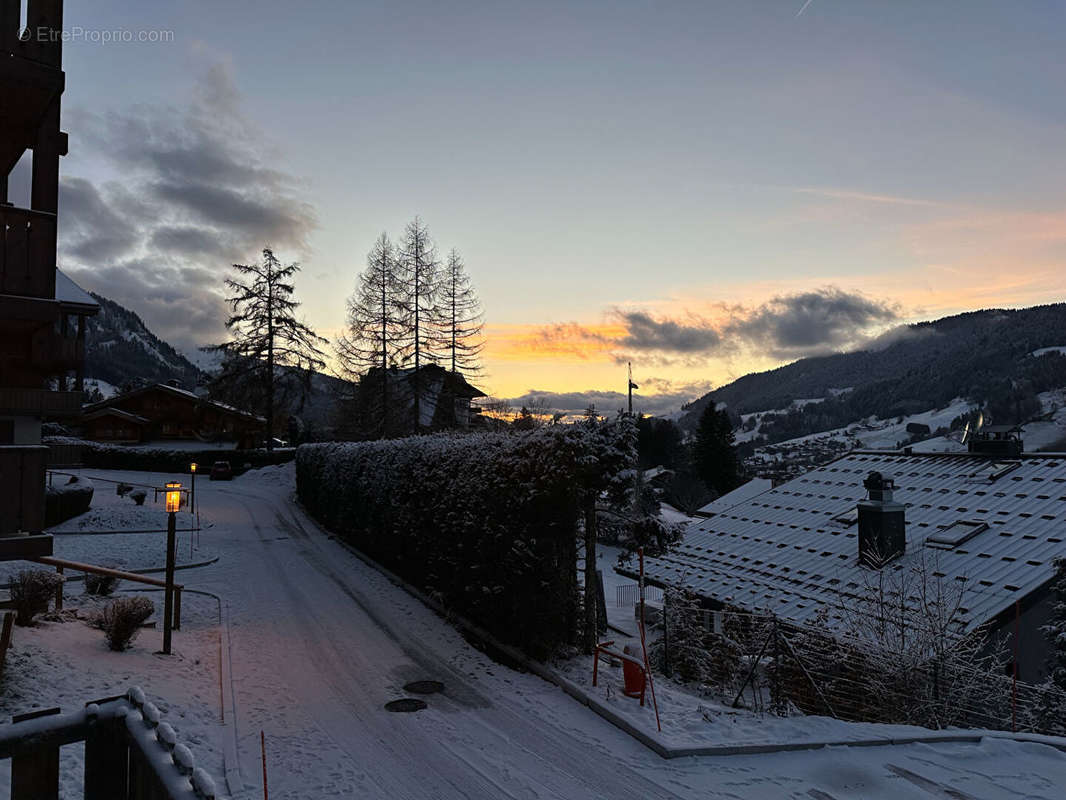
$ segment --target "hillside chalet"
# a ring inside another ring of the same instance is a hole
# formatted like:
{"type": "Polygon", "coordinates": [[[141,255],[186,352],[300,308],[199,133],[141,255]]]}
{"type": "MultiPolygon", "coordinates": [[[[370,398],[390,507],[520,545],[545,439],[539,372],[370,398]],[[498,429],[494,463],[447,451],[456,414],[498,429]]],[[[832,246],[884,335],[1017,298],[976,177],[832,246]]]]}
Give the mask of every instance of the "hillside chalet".
{"type": "Polygon", "coordinates": [[[1066,556],[1066,454],[1025,454],[1014,429],[994,428],[974,438],[967,453],[944,454],[856,450],[818,469],[689,524],[684,541],[663,557],[646,559],[647,582],[663,587],[686,587],[701,597],[710,608],[770,613],[787,622],[809,623],[828,610],[830,627],[842,619],[839,609],[860,599],[878,571],[917,568],[924,557],[938,579],[961,589],[960,635],[986,625],[1005,639],[1017,628],[1018,679],[1034,682],[1042,678],[1048,648],[1040,628],[1048,620],[1052,602],[1049,589],[1055,575],[1054,559],[1066,556]]]}
{"type": "MultiPolygon", "coordinates": [[[[56,269],[59,160],[67,151],[67,134],[60,130],[60,108],[65,79],[62,67],[62,37],[43,36],[20,37],[19,3],[4,0],[0,2],[0,559],[21,558],[52,553],[51,537],[40,533],[44,524],[46,447],[41,446],[41,420],[72,418],[79,415],[84,357],[84,320],[99,310],[92,298],[56,269]],[[9,176],[27,150],[33,153],[30,194],[22,208],[9,200],[9,176]]],[[[24,4],[27,31],[61,30],[62,4],[54,0],[24,4]]]]}
{"type": "Polygon", "coordinates": [[[153,384],[84,407],[82,421],[83,437],[95,441],[119,444],[141,444],[152,442],[190,441],[207,443],[231,442],[238,448],[256,447],[265,433],[265,418],[200,396],[172,384],[153,384]]]}

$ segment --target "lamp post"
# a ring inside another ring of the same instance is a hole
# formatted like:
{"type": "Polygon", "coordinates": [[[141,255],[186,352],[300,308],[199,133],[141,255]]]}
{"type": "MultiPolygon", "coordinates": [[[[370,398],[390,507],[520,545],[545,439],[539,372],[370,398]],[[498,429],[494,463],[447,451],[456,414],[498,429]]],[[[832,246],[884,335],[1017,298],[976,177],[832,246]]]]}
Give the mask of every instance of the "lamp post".
{"type": "Polygon", "coordinates": [[[195,514],[196,505],[195,504],[195,478],[198,464],[195,462],[190,463],[191,483],[190,506],[190,513],[195,514]]]}
{"type": "Polygon", "coordinates": [[[165,507],[168,514],[166,564],[165,581],[164,610],[163,654],[171,654],[171,638],[173,614],[175,556],[176,522],[176,514],[180,508],[181,496],[181,484],[177,482],[167,482],[165,496],[166,500],[165,507]]]}

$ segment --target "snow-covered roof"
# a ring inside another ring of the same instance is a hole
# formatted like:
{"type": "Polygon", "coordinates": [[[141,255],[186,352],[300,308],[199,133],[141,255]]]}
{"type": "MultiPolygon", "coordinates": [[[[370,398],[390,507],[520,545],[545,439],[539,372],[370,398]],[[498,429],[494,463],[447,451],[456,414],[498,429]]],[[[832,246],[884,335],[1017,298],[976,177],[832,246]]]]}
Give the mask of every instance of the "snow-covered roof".
{"type": "Polygon", "coordinates": [[[84,415],[82,420],[89,420],[104,416],[112,416],[140,425],[144,425],[150,422],[147,418],[116,408],[104,407],[84,415]]]}
{"type": "Polygon", "coordinates": [[[709,517],[727,510],[771,489],[773,485],[771,479],[755,478],[726,494],[719,497],[697,510],[696,515],[709,517]]]}
{"type": "Polygon", "coordinates": [[[56,300],[64,304],[82,306],[93,309],[92,313],[99,309],[98,303],[93,299],[91,295],[79,286],[61,270],[56,269],[56,285],[55,292],[56,300]]]}
{"type": "Polygon", "coordinates": [[[221,402],[202,397],[189,390],[163,383],[157,383],[148,385],[124,394],[118,394],[110,398],[85,406],[85,412],[93,412],[99,409],[109,407],[128,399],[132,396],[150,391],[162,391],[212,407],[228,413],[240,416],[263,423],[265,418],[221,402]]]}
{"type": "Polygon", "coordinates": [[[860,594],[869,571],[858,565],[857,529],[853,512],[867,494],[861,482],[874,470],[896,480],[895,500],[906,505],[906,554],[885,569],[904,568],[920,559],[923,551],[935,557],[936,569],[943,579],[963,583],[966,630],[991,620],[1054,578],[1053,558],[1066,555],[1066,454],[1034,454],[999,462],[978,454],[924,454],[857,450],[825,466],[688,526],[683,542],[664,557],[646,559],[646,575],[658,584],[685,586],[710,599],[736,607],[767,611],[797,622],[810,621],[822,607],[835,608],[860,594]],[[968,522],[977,534],[953,547],[926,541],[956,522],[968,522]]]}

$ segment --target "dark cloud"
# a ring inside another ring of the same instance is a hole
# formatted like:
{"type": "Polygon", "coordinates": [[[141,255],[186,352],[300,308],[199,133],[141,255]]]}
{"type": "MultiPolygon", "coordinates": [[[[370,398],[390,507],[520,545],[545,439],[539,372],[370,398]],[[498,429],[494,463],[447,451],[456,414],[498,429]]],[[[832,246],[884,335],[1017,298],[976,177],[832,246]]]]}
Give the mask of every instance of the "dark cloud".
{"type": "Polygon", "coordinates": [[[630,312],[619,310],[614,314],[626,327],[627,333],[618,343],[621,347],[641,351],[662,351],[685,354],[692,353],[706,353],[716,351],[722,344],[721,335],[709,322],[697,317],[682,321],[667,318],[657,319],[645,312],[637,311],[630,312]]]}
{"type": "Polygon", "coordinates": [[[829,287],[819,290],[777,297],[749,312],[742,312],[725,326],[724,333],[744,339],[750,347],[763,350],[778,358],[796,358],[854,347],[865,339],[871,329],[900,319],[899,309],[887,303],[870,299],[860,294],[829,287]]]}
{"type": "Polygon", "coordinates": [[[641,311],[611,309],[606,316],[614,324],[597,329],[572,322],[541,327],[528,343],[534,348],[586,358],[605,358],[619,365],[631,360],[649,368],[695,368],[705,365],[710,358],[733,357],[743,350],[784,360],[865,346],[882,327],[901,318],[898,306],[832,287],[777,297],[756,307],[720,306],[716,321],[692,314],[674,318],[641,311]]]}
{"type": "Polygon", "coordinates": [[[221,293],[223,278],[230,264],[255,259],[263,246],[273,246],[284,259],[299,260],[308,252],[308,238],[316,223],[314,208],[302,200],[300,180],[273,167],[260,131],[240,112],[240,97],[226,68],[214,65],[203,74],[186,106],[136,106],[120,112],[95,113],[71,108],[64,121],[71,133],[71,165],[92,164],[94,174],[111,171],[117,179],[93,182],[81,177],[64,177],[60,191],[60,263],[79,283],[135,310],[156,333],[182,349],[222,339],[227,311],[221,293]]]}

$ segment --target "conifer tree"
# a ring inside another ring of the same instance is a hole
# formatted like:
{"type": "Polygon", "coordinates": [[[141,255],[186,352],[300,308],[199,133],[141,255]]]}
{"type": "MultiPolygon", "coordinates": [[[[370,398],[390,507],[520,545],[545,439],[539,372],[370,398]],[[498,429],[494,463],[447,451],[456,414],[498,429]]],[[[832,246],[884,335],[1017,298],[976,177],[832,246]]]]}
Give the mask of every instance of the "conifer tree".
{"type": "Polygon", "coordinates": [[[740,483],[738,462],[734,445],[734,436],[731,423],[727,414],[724,410],[719,411],[712,400],[700,416],[693,453],[693,458],[697,473],[707,486],[720,494],[724,494],[735,488],[740,483]]]}
{"type": "Polygon", "coordinates": [[[248,265],[234,264],[238,277],[226,279],[225,284],[230,291],[228,302],[233,312],[225,324],[233,337],[230,342],[211,348],[223,355],[222,369],[208,388],[215,394],[240,392],[244,397],[260,398],[266,420],[268,449],[272,449],[275,424],[275,404],[278,395],[279,367],[285,367],[284,376],[301,375],[302,397],[309,390],[312,371],[325,367],[320,345],[327,343],[294,315],[300,303],[293,299],[294,290],[293,277],[300,269],[298,264],[283,265],[269,247],[263,250],[261,262],[248,265]]]}
{"type": "Polygon", "coordinates": [[[450,253],[441,275],[438,309],[440,342],[442,351],[449,363],[451,371],[474,375],[480,372],[479,357],[483,346],[481,335],[483,326],[481,305],[459,253],[453,248],[450,253]]]}

